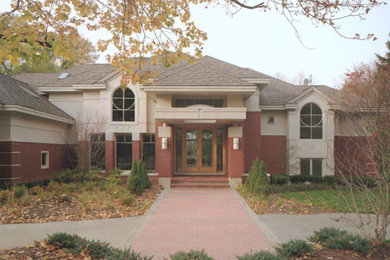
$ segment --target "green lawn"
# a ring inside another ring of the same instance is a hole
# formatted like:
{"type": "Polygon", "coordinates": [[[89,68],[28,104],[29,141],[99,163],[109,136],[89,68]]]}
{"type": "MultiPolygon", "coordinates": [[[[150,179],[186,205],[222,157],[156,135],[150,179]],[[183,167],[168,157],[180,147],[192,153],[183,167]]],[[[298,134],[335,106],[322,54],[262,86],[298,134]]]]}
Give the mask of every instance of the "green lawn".
{"type": "MultiPolygon", "coordinates": [[[[351,194],[346,190],[315,190],[311,191],[288,192],[277,194],[281,197],[285,199],[299,201],[307,205],[313,205],[333,208],[342,213],[354,212],[351,202],[351,194]]],[[[358,206],[363,212],[367,212],[367,204],[366,199],[362,193],[357,193],[356,191],[355,196],[356,202],[358,206]]]]}

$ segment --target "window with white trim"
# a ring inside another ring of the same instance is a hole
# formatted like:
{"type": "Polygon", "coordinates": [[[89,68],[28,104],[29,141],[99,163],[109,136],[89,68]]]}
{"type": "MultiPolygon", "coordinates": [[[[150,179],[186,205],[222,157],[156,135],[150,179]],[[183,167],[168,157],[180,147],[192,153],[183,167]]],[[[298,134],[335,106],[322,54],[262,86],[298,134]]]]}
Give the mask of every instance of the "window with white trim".
{"type": "Polygon", "coordinates": [[[49,168],[49,151],[41,151],[41,167],[42,169],[46,169],[49,168]]]}
{"type": "Polygon", "coordinates": [[[301,159],[300,165],[301,175],[307,175],[322,176],[322,159],[301,159]]]}
{"type": "Polygon", "coordinates": [[[300,114],[300,138],[303,139],[322,139],[323,134],[322,133],[323,127],[322,112],[321,108],[317,105],[313,103],[309,103],[304,106],[303,107],[300,114]]]}
{"type": "Polygon", "coordinates": [[[119,88],[114,92],[113,96],[112,105],[112,121],[132,122],[135,121],[135,96],[132,90],[128,88],[122,89],[124,88],[119,88]]]}

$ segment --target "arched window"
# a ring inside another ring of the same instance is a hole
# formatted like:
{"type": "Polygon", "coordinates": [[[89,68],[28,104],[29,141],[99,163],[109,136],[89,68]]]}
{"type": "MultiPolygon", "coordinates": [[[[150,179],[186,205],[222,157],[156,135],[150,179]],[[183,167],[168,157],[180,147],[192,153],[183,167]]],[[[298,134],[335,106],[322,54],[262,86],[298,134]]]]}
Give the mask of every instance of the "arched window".
{"type": "Polygon", "coordinates": [[[304,106],[303,107],[300,114],[300,138],[303,139],[322,139],[322,131],[323,127],[322,112],[320,107],[313,103],[309,103],[304,106]]]}
{"type": "Polygon", "coordinates": [[[113,115],[112,120],[115,121],[135,121],[135,97],[133,91],[128,88],[124,89],[122,88],[118,88],[114,93],[113,98],[113,102],[112,109],[113,115]]]}

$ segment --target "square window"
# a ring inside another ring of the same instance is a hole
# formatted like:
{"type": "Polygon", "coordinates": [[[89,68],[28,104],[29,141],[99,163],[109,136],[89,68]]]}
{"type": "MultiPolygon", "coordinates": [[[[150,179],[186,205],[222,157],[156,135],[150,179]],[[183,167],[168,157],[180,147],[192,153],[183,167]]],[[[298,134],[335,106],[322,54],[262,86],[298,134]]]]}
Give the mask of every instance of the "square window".
{"type": "Polygon", "coordinates": [[[42,169],[46,169],[49,168],[49,152],[47,151],[41,151],[41,167],[42,169]]]}
{"type": "Polygon", "coordinates": [[[274,124],[274,118],[275,117],[271,116],[269,118],[268,116],[267,123],[268,124],[274,124]]]}

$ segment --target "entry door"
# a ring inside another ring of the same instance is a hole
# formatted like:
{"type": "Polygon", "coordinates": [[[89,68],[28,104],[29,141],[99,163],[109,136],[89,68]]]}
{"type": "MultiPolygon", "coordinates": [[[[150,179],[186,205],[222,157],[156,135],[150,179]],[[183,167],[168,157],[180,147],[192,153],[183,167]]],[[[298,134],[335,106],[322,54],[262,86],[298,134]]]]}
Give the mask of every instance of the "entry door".
{"type": "Polygon", "coordinates": [[[184,172],[216,172],[215,161],[215,131],[212,129],[184,129],[184,159],[184,172]]]}

